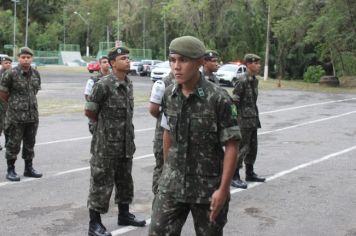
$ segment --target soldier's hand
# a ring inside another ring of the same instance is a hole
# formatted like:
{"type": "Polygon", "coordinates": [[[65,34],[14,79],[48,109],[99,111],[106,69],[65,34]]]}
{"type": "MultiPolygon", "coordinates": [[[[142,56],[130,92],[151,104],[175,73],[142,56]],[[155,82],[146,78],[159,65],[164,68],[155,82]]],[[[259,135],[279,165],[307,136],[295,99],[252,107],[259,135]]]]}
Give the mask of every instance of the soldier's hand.
{"type": "Polygon", "coordinates": [[[214,222],[220,211],[224,205],[228,195],[228,193],[218,189],[218,190],[215,191],[212,196],[212,200],[210,206],[210,213],[209,218],[210,222],[214,222]]]}

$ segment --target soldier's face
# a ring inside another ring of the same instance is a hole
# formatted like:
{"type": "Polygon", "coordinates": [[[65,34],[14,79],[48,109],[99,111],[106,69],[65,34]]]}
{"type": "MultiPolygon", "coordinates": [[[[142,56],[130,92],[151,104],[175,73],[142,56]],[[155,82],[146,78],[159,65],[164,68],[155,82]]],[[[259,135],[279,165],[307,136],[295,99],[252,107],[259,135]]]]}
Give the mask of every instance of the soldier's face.
{"type": "Polygon", "coordinates": [[[249,74],[253,75],[257,75],[260,71],[261,65],[260,66],[260,61],[255,62],[247,63],[246,65],[249,72],[249,74]]]}
{"type": "Polygon", "coordinates": [[[177,54],[170,54],[169,58],[171,70],[173,73],[178,84],[183,84],[188,83],[198,77],[199,77],[199,69],[202,64],[203,64],[203,59],[193,59],[177,54]]]}
{"type": "Polygon", "coordinates": [[[123,55],[120,55],[116,57],[114,61],[111,61],[112,69],[119,72],[128,72],[130,69],[130,62],[129,55],[127,54],[123,55]]]}
{"type": "Polygon", "coordinates": [[[218,59],[216,58],[212,58],[208,60],[204,60],[204,69],[207,71],[213,73],[211,72],[216,72],[218,69],[219,64],[218,63],[218,59]]]}
{"type": "Polygon", "coordinates": [[[29,54],[21,54],[20,56],[19,54],[18,60],[20,65],[25,68],[29,68],[31,66],[32,60],[32,56],[29,54]]]}
{"type": "Polygon", "coordinates": [[[110,63],[109,65],[108,59],[102,59],[100,62],[100,67],[103,68],[101,69],[105,71],[109,69],[110,67],[110,63]]]}
{"type": "Polygon", "coordinates": [[[11,67],[12,62],[10,61],[3,61],[1,64],[3,69],[4,68],[6,70],[10,69],[11,67]]]}

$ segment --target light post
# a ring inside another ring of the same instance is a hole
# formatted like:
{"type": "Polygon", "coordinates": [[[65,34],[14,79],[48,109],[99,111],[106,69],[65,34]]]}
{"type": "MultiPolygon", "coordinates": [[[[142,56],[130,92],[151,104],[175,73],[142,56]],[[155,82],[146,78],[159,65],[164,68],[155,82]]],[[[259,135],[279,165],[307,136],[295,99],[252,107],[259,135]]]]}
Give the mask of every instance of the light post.
{"type": "MultiPolygon", "coordinates": [[[[165,62],[167,58],[166,56],[167,52],[166,44],[167,46],[167,41],[166,26],[166,14],[165,9],[163,13],[164,27],[164,58],[165,62]]],[[[163,3],[165,7],[166,4],[167,3],[163,3]]]]}
{"type": "MultiPolygon", "coordinates": [[[[85,20],[79,12],[75,11],[74,14],[78,15],[83,22],[87,25],[87,29],[86,44],[86,56],[89,57],[89,23],[86,19],[85,20]]],[[[87,13],[88,15],[91,13],[87,13]]]]}
{"type": "Polygon", "coordinates": [[[19,1],[20,0],[12,0],[10,1],[14,2],[14,20],[13,35],[13,60],[15,60],[15,56],[16,44],[16,6],[19,1]]]}
{"type": "Polygon", "coordinates": [[[26,22],[25,37],[25,45],[27,48],[28,44],[28,26],[29,10],[29,0],[27,0],[26,5],[26,22]]]}
{"type": "Polygon", "coordinates": [[[267,80],[268,76],[268,68],[269,52],[269,44],[270,28],[270,5],[268,5],[268,12],[267,25],[266,42],[266,47],[265,58],[264,75],[264,80],[267,80]]]}

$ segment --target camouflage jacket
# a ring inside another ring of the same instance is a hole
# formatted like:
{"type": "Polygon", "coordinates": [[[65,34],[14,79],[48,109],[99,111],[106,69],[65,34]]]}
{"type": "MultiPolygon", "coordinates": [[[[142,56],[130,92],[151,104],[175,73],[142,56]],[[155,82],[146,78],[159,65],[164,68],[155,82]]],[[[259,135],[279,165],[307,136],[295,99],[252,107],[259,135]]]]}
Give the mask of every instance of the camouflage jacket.
{"type": "Polygon", "coordinates": [[[26,122],[38,122],[38,105],[36,96],[38,92],[41,88],[41,80],[40,75],[37,70],[35,70],[31,66],[29,72],[24,72],[20,65],[7,71],[2,77],[0,81],[0,90],[9,93],[8,105],[8,109],[6,115],[6,120],[10,122],[17,122],[21,123],[26,122]]]}
{"type": "MultiPolygon", "coordinates": [[[[160,150],[163,148],[162,143],[163,129],[161,126],[162,113],[161,111],[157,119],[156,124],[154,139],[154,147],[155,151],[156,149],[160,150]]],[[[174,76],[171,72],[168,76],[163,79],[166,88],[174,82],[174,76]]]]}
{"type": "Polygon", "coordinates": [[[166,89],[163,99],[162,107],[169,126],[172,142],[169,150],[168,159],[164,166],[159,185],[159,191],[172,193],[177,201],[192,203],[199,203],[208,204],[213,193],[220,185],[223,168],[224,151],[223,147],[226,141],[233,139],[238,140],[241,138],[240,132],[237,122],[237,116],[236,107],[221,89],[221,88],[207,81],[201,76],[194,92],[189,97],[185,97],[182,93],[180,86],[173,84],[166,89]]]}
{"type": "Polygon", "coordinates": [[[133,86],[131,81],[126,77],[124,81],[118,81],[115,75],[111,74],[103,77],[94,85],[93,90],[88,102],[86,104],[86,109],[95,112],[97,115],[97,124],[94,130],[91,146],[91,153],[97,157],[102,158],[116,159],[117,158],[132,158],[135,151],[136,150],[134,142],[134,129],[132,121],[133,117],[134,100],[133,95],[133,86]]]}
{"type": "Polygon", "coordinates": [[[217,77],[213,74],[210,74],[210,75],[204,71],[203,70],[203,75],[205,79],[209,81],[218,85],[219,85],[219,81],[217,77]]]}
{"type": "Polygon", "coordinates": [[[236,105],[239,112],[239,120],[238,118],[240,128],[244,129],[245,128],[250,128],[254,129],[261,128],[259,117],[259,113],[257,105],[258,89],[258,81],[255,76],[250,76],[246,73],[238,79],[237,83],[234,89],[232,98],[236,105]]]}

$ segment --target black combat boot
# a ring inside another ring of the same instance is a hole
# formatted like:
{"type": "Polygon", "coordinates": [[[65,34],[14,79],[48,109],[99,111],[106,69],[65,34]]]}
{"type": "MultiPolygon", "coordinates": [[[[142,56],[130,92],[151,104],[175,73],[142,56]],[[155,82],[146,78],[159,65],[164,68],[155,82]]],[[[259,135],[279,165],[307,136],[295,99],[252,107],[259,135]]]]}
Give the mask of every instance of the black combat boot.
{"type": "Polygon", "coordinates": [[[37,178],[41,178],[42,177],[42,173],[38,173],[32,166],[32,160],[25,160],[25,165],[24,176],[29,177],[37,178]]]}
{"type": "Polygon", "coordinates": [[[20,181],[20,178],[15,171],[15,165],[14,165],[16,160],[12,160],[11,158],[11,160],[7,160],[7,164],[8,166],[6,178],[11,181],[20,181]]]}
{"type": "Polygon", "coordinates": [[[89,214],[90,220],[89,225],[88,236],[112,236],[112,234],[108,232],[107,232],[105,227],[101,222],[101,220],[100,213],[94,210],[90,209],[89,210],[89,214]]]}
{"type": "Polygon", "coordinates": [[[237,168],[234,176],[233,177],[231,184],[231,186],[238,188],[246,189],[247,188],[247,184],[243,181],[241,179],[239,173],[239,169],[237,168]]]}
{"type": "Polygon", "coordinates": [[[246,181],[257,182],[265,182],[265,178],[259,177],[258,176],[254,171],[253,169],[253,165],[249,164],[246,164],[246,181]]]}
{"type": "Polygon", "coordinates": [[[119,207],[118,224],[119,225],[125,225],[125,226],[129,225],[134,226],[141,227],[145,226],[146,222],[147,221],[136,218],[133,214],[129,212],[129,205],[127,204],[119,204],[118,207],[119,207]]]}

